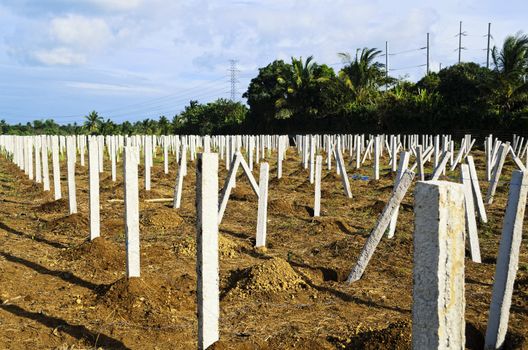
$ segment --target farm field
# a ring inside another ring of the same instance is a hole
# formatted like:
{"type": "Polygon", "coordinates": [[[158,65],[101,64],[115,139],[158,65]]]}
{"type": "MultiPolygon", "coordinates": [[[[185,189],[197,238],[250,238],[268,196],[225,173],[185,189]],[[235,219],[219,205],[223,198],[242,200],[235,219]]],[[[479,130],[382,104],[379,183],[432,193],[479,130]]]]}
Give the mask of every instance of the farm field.
{"type": "MultiPolygon", "coordinates": [[[[172,209],[172,203],[151,203],[142,200],[173,197],[177,166],[172,156],[169,175],[164,174],[162,154],[158,153],[152,168],[152,191],[144,191],[142,162],[140,166],[140,204],[141,278],[127,281],[125,275],[125,249],[122,162],[118,162],[118,180],[112,183],[108,158],[100,178],[101,237],[89,243],[88,198],[88,166],[76,165],[78,214],[68,215],[65,160],[61,162],[63,200],[53,201],[53,191],[45,192],[10,161],[0,156],[0,349],[191,349],[196,348],[197,330],[196,305],[196,263],[195,163],[188,161],[188,174],[185,178],[181,209],[172,209]]],[[[216,349],[408,349],[411,345],[412,272],[413,262],[413,185],[402,202],[395,237],[382,239],[361,280],[348,285],[344,282],[393,189],[395,174],[389,169],[387,153],[381,159],[380,180],[355,180],[353,174],[372,175],[370,159],[358,170],[348,165],[353,198],[347,199],[334,164],[330,172],[323,165],[321,217],[312,218],[314,189],[294,147],[289,149],[283,164],[283,178],[276,180],[276,156],[269,157],[270,171],[268,210],[267,249],[254,249],[257,217],[257,198],[244,175],[240,171],[220,228],[220,341],[214,345],[216,349]]],[[[482,264],[472,263],[466,247],[466,349],[483,348],[499,241],[511,174],[516,165],[507,158],[493,204],[487,206],[488,224],[478,224],[482,264]]],[[[525,227],[510,315],[506,348],[528,349],[528,238],[525,227]]],[[[482,191],[486,191],[484,152],[473,149],[482,191]]],[[[219,188],[226,177],[225,162],[220,161],[219,188]]],[[[459,182],[458,168],[442,179],[459,182]]],[[[253,173],[257,179],[259,167],[255,166],[253,173]]],[[[430,163],[425,171],[431,173],[430,163]]]]}

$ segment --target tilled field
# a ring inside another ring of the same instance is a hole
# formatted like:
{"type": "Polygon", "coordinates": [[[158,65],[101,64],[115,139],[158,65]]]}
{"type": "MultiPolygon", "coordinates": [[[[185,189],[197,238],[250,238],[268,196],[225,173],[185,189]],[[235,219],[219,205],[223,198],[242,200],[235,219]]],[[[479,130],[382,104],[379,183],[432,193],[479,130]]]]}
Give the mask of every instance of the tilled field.
{"type": "MultiPolygon", "coordinates": [[[[30,180],[13,164],[0,157],[0,349],[84,349],[89,348],[120,349],[192,349],[196,347],[195,196],[195,165],[190,161],[180,209],[174,211],[169,204],[140,202],[141,278],[127,281],[125,277],[124,205],[118,200],[123,198],[122,170],[119,163],[118,182],[111,182],[108,159],[101,177],[101,238],[88,243],[88,168],[76,165],[79,214],[68,215],[65,161],[61,170],[64,199],[56,201],[30,180]]],[[[258,200],[240,172],[220,229],[221,339],[215,349],[407,349],[411,342],[413,187],[402,202],[395,238],[382,240],[362,279],[349,286],[343,282],[353,266],[362,247],[390,195],[395,175],[388,168],[385,156],[380,181],[350,180],[354,199],[345,198],[339,176],[324,167],[322,185],[322,217],[312,219],[313,189],[295,151],[291,148],[284,163],[283,178],[277,181],[275,161],[272,156],[269,192],[267,249],[254,249],[258,200]]],[[[494,203],[487,208],[489,223],[478,227],[483,264],[476,264],[466,259],[466,327],[467,349],[481,349],[486,326],[499,241],[513,163],[507,161],[494,203]]],[[[528,348],[528,236],[525,232],[513,298],[507,341],[507,348],[528,348]]],[[[172,163],[170,174],[163,174],[162,158],[157,157],[153,168],[151,192],[140,190],[140,199],[172,197],[177,165],[172,163]]],[[[483,152],[474,151],[480,179],[485,179],[483,152]]],[[[371,175],[372,170],[368,161],[359,172],[349,166],[349,174],[371,175]]],[[[224,161],[220,161],[220,188],[226,175],[224,161]]],[[[447,175],[452,179],[459,177],[458,170],[447,175]]],[[[484,192],[488,183],[481,181],[484,192]]]]}

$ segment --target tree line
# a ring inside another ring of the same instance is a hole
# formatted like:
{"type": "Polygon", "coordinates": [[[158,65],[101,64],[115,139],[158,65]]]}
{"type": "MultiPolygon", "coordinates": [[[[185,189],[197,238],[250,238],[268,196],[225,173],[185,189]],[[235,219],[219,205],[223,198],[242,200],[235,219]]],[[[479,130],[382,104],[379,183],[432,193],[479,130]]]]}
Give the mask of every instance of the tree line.
{"type": "Polygon", "coordinates": [[[53,119],[36,120],[31,123],[10,125],[0,120],[0,131],[5,134],[31,134],[42,133],[65,134],[78,133],[101,134],[203,134],[242,133],[352,133],[359,132],[422,133],[451,133],[461,130],[478,130],[500,132],[528,133],[528,36],[520,32],[506,38],[501,47],[494,47],[491,53],[493,65],[490,69],[471,62],[457,64],[426,75],[415,83],[387,75],[384,64],[378,61],[383,52],[374,48],[358,49],[355,54],[339,53],[344,65],[337,73],[329,65],[316,63],[311,56],[307,58],[291,58],[291,62],[276,60],[259,69],[258,75],[252,79],[244,96],[248,104],[222,99],[204,104],[192,99],[184,109],[170,119],[165,116],[133,122],[116,123],[102,117],[95,111],[86,116],[83,125],[73,124],[59,125],[53,119]]]}

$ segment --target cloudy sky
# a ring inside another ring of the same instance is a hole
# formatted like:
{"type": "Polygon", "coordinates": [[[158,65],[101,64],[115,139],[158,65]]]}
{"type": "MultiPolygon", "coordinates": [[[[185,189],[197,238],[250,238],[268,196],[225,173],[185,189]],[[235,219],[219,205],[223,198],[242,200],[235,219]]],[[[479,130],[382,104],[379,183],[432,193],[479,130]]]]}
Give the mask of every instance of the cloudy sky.
{"type": "Polygon", "coordinates": [[[463,61],[485,62],[487,24],[492,23],[493,44],[499,45],[506,35],[522,30],[528,32],[528,1],[524,0],[363,1],[347,0],[240,0],[236,1],[164,0],[0,0],[0,118],[12,123],[52,117],[60,123],[82,122],[83,116],[95,109],[104,117],[118,122],[162,115],[172,116],[183,108],[191,98],[205,102],[221,97],[229,97],[229,59],[236,59],[239,72],[238,100],[257,70],[277,58],[288,60],[293,56],[314,56],[317,62],[329,64],[337,70],[342,66],[336,52],[352,52],[363,46],[385,48],[385,41],[389,41],[390,62],[391,74],[417,80],[425,73],[425,53],[426,33],[430,32],[431,68],[436,71],[440,63],[443,67],[457,62],[459,20],[463,22],[463,61]]]}

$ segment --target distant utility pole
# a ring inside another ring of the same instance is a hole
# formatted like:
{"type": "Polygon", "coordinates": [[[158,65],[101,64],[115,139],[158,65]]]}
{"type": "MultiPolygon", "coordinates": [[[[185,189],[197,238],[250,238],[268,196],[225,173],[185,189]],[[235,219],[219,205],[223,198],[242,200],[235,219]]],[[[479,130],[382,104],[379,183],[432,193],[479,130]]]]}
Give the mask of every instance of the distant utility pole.
{"type": "Polygon", "coordinates": [[[388,80],[389,62],[388,44],[388,41],[386,41],[385,46],[385,72],[386,80],[385,89],[387,92],[388,88],[388,80]]]}
{"type": "Polygon", "coordinates": [[[427,33],[427,43],[426,48],[427,46],[426,52],[427,60],[426,71],[428,75],[430,71],[430,54],[429,37],[429,33],[427,33]]]}
{"type": "Polygon", "coordinates": [[[236,100],[237,92],[237,88],[236,84],[238,83],[237,74],[240,71],[236,69],[236,65],[238,61],[234,59],[230,59],[232,60],[229,60],[230,64],[230,68],[228,70],[230,73],[230,82],[231,86],[230,93],[230,97],[231,101],[235,101],[236,100]]]}
{"type": "Polygon", "coordinates": [[[442,64],[440,61],[439,66],[439,71],[443,70],[442,69],[442,64]]]}
{"type": "Polygon", "coordinates": [[[487,47],[486,68],[490,69],[489,68],[489,64],[490,48],[491,30],[491,23],[488,23],[488,27],[487,42],[487,47]]]}
{"type": "Polygon", "coordinates": [[[462,36],[466,36],[467,34],[464,32],[462,32],[462,21],[460,21],[458,37],[459,37],[458,54],[458,63],[461,63],[461,50],[466,48],[462,47],[462,36]]]}

